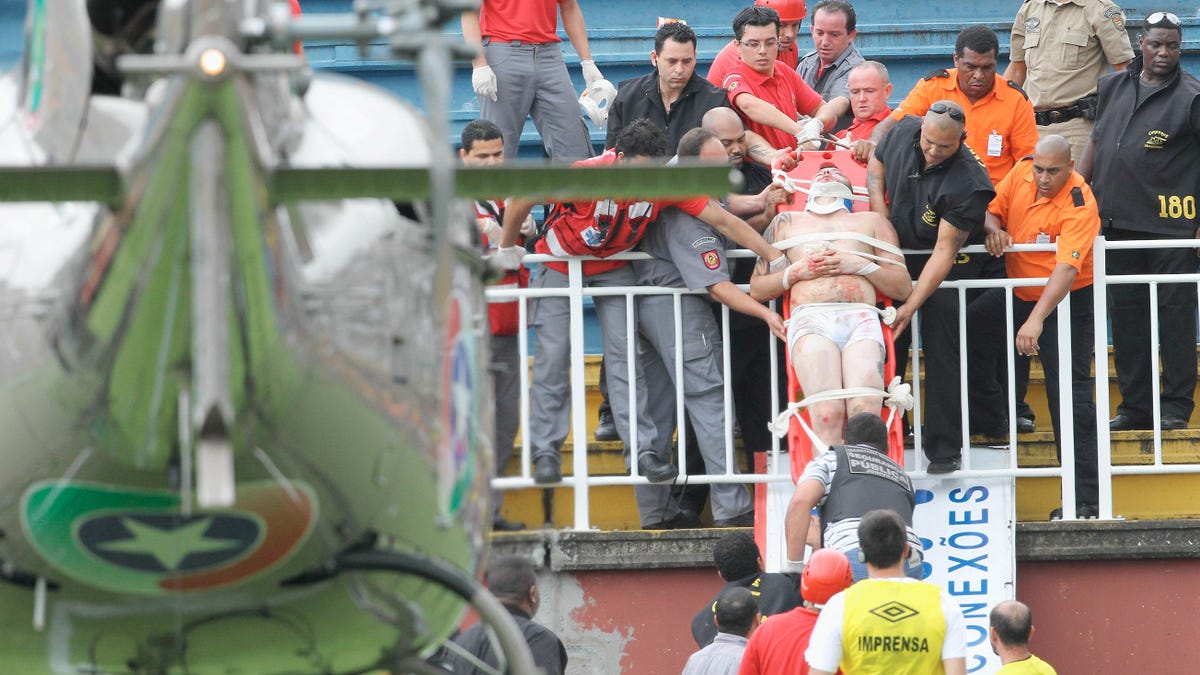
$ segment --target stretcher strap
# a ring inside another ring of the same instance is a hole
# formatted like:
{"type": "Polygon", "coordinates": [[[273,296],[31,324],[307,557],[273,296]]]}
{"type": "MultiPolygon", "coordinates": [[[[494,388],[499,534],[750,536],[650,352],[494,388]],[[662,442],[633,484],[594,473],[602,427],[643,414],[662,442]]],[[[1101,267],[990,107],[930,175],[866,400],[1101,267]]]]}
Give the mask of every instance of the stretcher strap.
{"type": "Polygon", "coordinates": [[[868,310],[879,314],[881,322],[889,326],[893,325],[897,312],[895,306],[880,307],[864,303],[810,303],[792,309],[789,316],[789,321],[798,316],[815,313],[823,313],[834,309],[838,311],[847,310],[868,310]]]}
{"type": "Polygon", "coordinates": [[[886,391],[869,387],[856,387],[824,391],[806,397],[801,401],[789,403],[786,409],[777,416],[768,426],[769,430],[778,437],[786,437],[791,417],[796,417],[811,440],[815,450],[814,457],[829,448],[822,442],[799,414],[800,410],[815,403],[861,397],[874,396],[883,398],[883,404],[891,410],[886,425],[890,428],[897,411],[901,409],[906,411],[912,409],[914,402],[911,385],[903,382],[898,375],[889,384],[886,391]]]}
{"type": "MultiPolygon", "coordinates": [[[[895,246],[880,240],[858,232],[842,232],[816,232],[801,234],[782,240],[773,242],[773,246],[781,250],[786,250],[804,243],[817,242],[823,242],[836,249],[868,257],[870,255],[860,251],[841,249],[828,243],[832,240],[854,240],[870,245],[882,251],[898,256],[903,257],[903,251],[895,246]]],[[[891,263],[903,266],[902,262],[890,259],[875,258],[881,260],[886,260],[891,263]]]]}
{"type": "MultiPolygon", "coordinates": [[[[800,179],[792,178],[787,172],[780,168],[776,168],[772,170],[773,183],[780,186],[789,193],[802,192],[806,194],[810,194],[810,190],[804,185],[811,185],[811,179],[800,179]]],[[[868,193],[866,187],[851,186],[851,190],[854,194],[849,199],[856,201],[869,201],[869,197],[865,196],[868,193]]]]}

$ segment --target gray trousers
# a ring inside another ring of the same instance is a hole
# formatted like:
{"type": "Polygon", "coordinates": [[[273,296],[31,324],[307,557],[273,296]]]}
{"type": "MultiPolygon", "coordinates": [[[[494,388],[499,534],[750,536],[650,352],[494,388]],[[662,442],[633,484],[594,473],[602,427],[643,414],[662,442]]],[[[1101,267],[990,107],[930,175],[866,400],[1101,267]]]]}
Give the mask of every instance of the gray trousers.
{"type": "MultiPolygon", "coordinates": [[[[519,425],[520,377],[521,360],[518,348],[518,335],[502,336],[492,335],[490,339],[491,349],[491,371],[495,400],[495,412],[494,427],[496,474],[501,476],[514,451],[515,439],[519,425]]],[[[493,491],[494,514],[498,516],[503,498],[503,491],[493,491]]]]}
{"type": "MultiPolygon", "coordinates": [[[[726,472],[724,390],[720,362],[721,352],[720,331],[707,298],[692,295],[681,297],[681,313],[683,344],[682,384],[685,410],[695,430],[697,443],[709,475],[722,475],[726,472]]],[[[638,301],[639,360],[647,387],[646,414],[654,426],[653,450],[660,459],[671,461],[672,433],[676,425],[676,389],[680,384],[676,378],[676,348],[673,300],[670,296],[639,296],[638,301]]],[[[639,485],[634,487],[642,525],[668,520],[678,513],[678,506],[671,501],[671,485],[639,485]]],[[[729,519],[752,511],[753,504],[745,487],[733,484],[714,484],[709,487],[713,519],[729,519]]],[[[733,473],[739,472],[735,463],[733,473]]]]}
{"type": "Polygon", "coordinates": [[[574,160],[588,158],[594,154],[585,124],[582,119],[578,98],[567,71],[559,43],[529,45],[489,41],[484,47],[485,56],[497,78],[497,100],[479,96],[481,117],[498,125],[503,133],[505,157],[517,158],[521,137],[527,115],[532,117],[548,155],[555,160],[574,160]]]}
{"type": "MultiPolygon", "coordinates": [[[[531,301],[530,325],[536,330],[533,374],[531,386],[530,439],[532,460],[545,456],[561,458],[561,446],[569,431],[570,385],[569,299],[565,297],[539,297],[531,301]]],[[[606,367],[606,380],[610,396],[610,403],[618,433],[625,446],[629,448],[629,384],[627,372],[627,337],[630,330],[626,320],[626,302],[624,296],[593,297],[601,329],[606,367]]],[[[631,268],[627,265],[615,270],[583,277],[583,285],[593,287],[634,286],[637,280],[631,268]]],[[[530,287],[564,289],[569,285],[567,275],[544,266],[530,287]]],[[[653,426],[638,415],[638,447],[649,451],[653,441],[653,426]]],[[[639,382],[639,402],[645,402],[644,385],[639,382]]],[[[585,450],[586,439],[576,439],[577,450],[585,450]]]]}

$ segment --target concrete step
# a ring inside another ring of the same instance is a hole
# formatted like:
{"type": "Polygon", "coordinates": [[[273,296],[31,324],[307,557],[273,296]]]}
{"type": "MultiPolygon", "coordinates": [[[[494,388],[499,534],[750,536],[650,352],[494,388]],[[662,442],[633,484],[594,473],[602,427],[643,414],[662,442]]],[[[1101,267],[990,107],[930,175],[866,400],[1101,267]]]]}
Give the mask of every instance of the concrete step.
{"type": "MultiPolygon", "coordinates": [[[[1200,517],[1200,475],[1148,476],[1116,476],[1114,483],[1114,514],[1133,520],[1200,517]]],[[[505,498],[504,516],[533,525],[548,522],[555,528],[571,527],[575,519],[572,490],[564,488],[511,490],[505,498]]],[[[603,530],[639,529],[632,489],[622,486],[605,486],[590,490],[591,526],[603,530]]],[[[1024,522],[1045,521],[1052,509],[1060,505],[1059,480],[1052,478],[1020,478],[1017,482],[1017,519],[1024,522]]],[[[1148,430],[1112,433],[1112,457],[1114,466],[1153,465],[1153,433],[1148,430]]],[[[1024,468],[1057,467],[1058,463],[1052,432],[1036,432],[1018,437],[1018,466],[1024,468]]],[[[1163,432],[1163,464],[1200,463],[1200,428],[1163,432]]],[[[590,472],[594,475],[618,475],[626,473],[619,442],[590,442],[587,447],[590,472]]],[[[574,446],[563,447],[563,475],[572,474],[574,446]]],[[[506,468],[505,475],[520,475],[520,459],[514,458],[506,468]]],[[[972,444],[985,445],[985,439],[975,438],[972,444]]],[[[712,523],[707,513],[701,519],[712,523]]]]}

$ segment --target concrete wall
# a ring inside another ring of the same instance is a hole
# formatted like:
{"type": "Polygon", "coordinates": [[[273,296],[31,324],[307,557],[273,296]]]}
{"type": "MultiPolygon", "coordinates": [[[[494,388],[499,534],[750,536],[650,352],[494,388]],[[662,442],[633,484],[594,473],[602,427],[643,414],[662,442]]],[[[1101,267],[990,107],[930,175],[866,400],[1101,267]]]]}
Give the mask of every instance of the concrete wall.
{"type": "MultiPolygon", "coordinates": [[[[1023,524],[1018,527],[1017,597],[1032,606],[1036,629],[1031,648],[1063,673],[1186,673],[1200,671],[1200,611],[1200,520],[1023,524]]],[[[690,635],[690,620],[723,586],[711,565],[711,546],[724,530],[658,532],[547,532],[493,537],[493,552],[523,553],[541,561],[539,578],[544,604],[535,619],[555,630],[567,645],[571,675],[677,674],[696,647],[690,635]]]]}

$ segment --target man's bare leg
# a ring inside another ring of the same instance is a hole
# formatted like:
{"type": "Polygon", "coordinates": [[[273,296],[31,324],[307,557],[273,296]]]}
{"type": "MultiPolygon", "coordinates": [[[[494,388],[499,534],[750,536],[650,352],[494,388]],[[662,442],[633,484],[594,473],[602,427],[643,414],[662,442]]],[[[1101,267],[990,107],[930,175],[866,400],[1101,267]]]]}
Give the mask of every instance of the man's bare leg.
{"type": "MultiPolygon", "coordinates": [[[[792,361],[800,386],[805,397],[821,392],[842,388],[843,355],[834,342],[820,335],[811,334],[798,338],[792,354],[792,361]]],[[[810,405],[808,410],[813,430],[824,444],[832,445],[842,443],[846,411],[845,401],[834,400],[810,405]]]]}
{"type": "MultiPolygon", "coordinates": [[[[846,346],[842,354],[842,377],[846,388],[867,387],[884,389],[883,372],[885,357],[884,347],[873,340],[861,340],[846,346]]],[[[861,412],[879,413],[882,405],[882,397],[876,396],[850,398],[846,400],[846,416],[850,417],[861,412]]]]}

